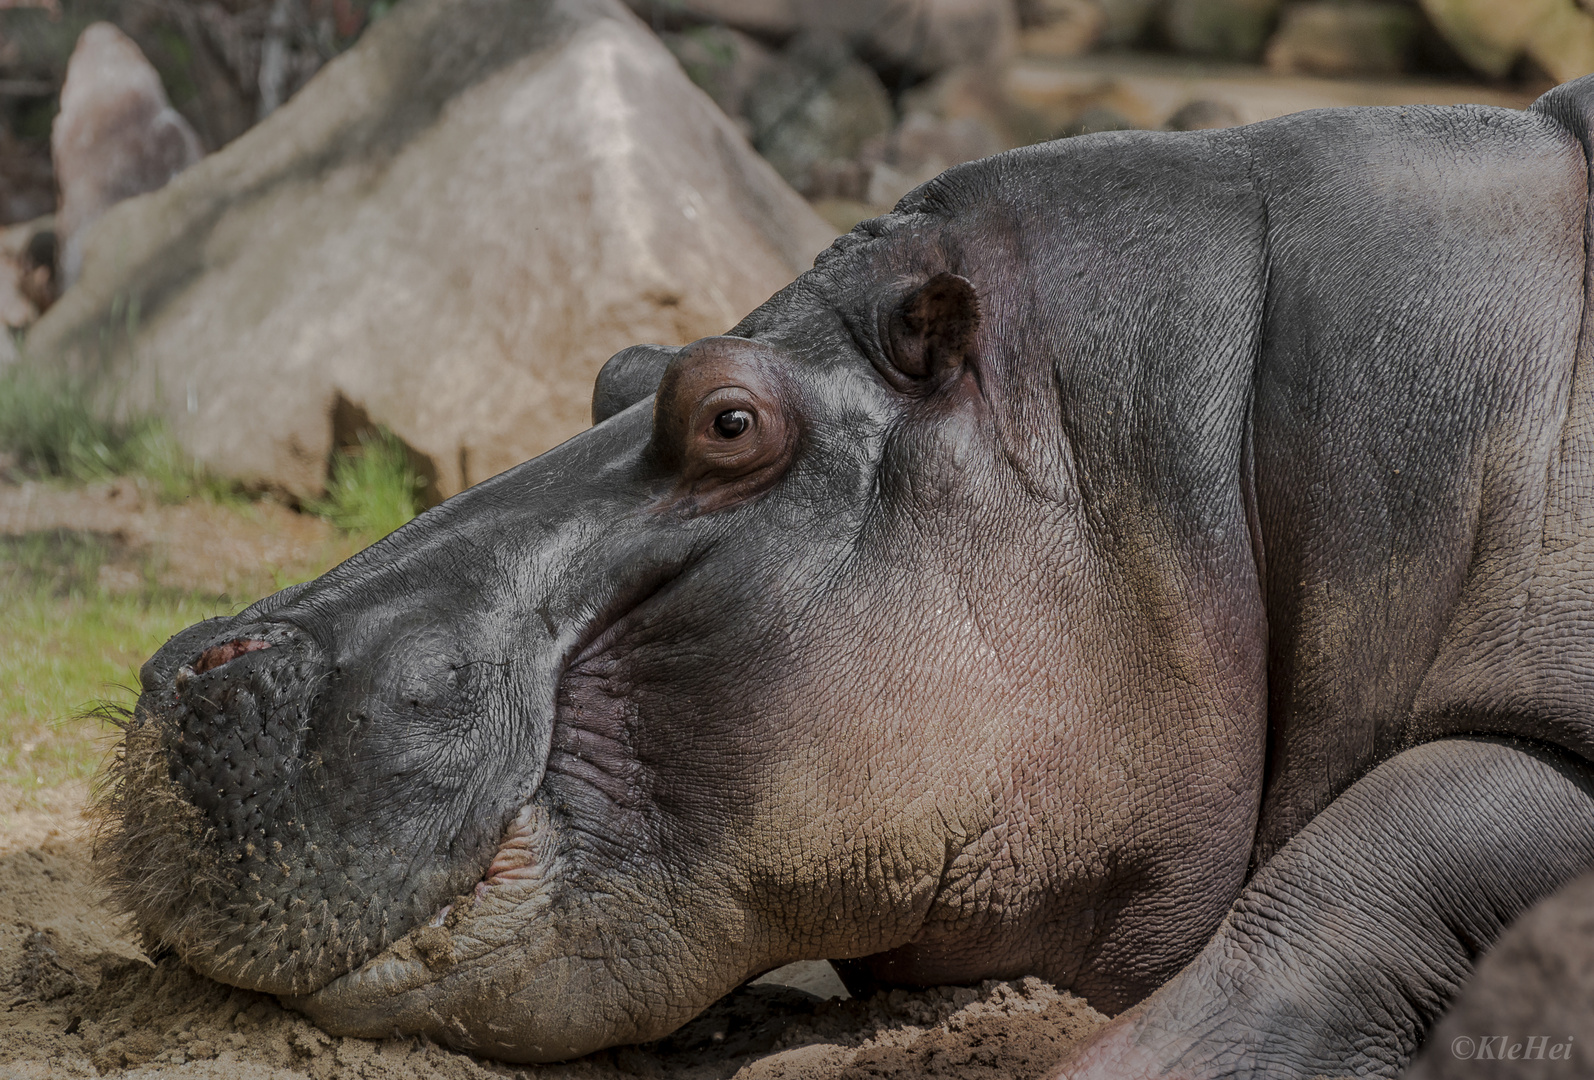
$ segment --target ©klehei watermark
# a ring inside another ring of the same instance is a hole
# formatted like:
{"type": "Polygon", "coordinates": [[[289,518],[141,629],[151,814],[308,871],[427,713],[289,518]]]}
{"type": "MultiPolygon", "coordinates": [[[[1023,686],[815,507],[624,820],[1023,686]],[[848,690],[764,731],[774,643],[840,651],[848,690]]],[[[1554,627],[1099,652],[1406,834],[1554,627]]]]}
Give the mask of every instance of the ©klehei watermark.
{"type": "Polygon", "coordinates": [[[1488,1036],[1458,1036],[1451,1041],[1450,1050],[1455,1058],[1466,1060],[1570,1060],[1573,1036],[1536,1035],[1527,1037],[1500,1035],[1488,1036]]]}

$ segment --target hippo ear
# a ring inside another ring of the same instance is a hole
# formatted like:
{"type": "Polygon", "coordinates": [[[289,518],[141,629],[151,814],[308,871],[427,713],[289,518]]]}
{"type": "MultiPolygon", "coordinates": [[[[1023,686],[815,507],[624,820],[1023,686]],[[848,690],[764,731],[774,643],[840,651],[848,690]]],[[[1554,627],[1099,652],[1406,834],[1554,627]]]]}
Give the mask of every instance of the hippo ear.
{"type": "Polygon", "coordinates": [[[628,347],[612,356],[601,369],[595,381],[592,403],[592,417],[594,426],[655,393],[668,363],[680,352],[680,348],[646,344],[628,347]]]}
{"type": "Polygon", "coordinates": [[[897,371],[913,380],[930,380],[961,367],[973,353],[980,316],[979,300],[972,284],[964,277],[950,273],[939,273],[901,302],[888,319],[884,343],[891,362],[897,371]]]}

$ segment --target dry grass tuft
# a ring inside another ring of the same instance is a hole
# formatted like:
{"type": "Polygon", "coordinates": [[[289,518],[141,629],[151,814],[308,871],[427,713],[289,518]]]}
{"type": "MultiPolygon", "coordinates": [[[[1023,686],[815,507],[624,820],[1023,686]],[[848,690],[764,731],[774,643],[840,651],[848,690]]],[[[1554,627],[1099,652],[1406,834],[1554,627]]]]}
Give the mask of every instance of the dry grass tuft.
{"type": "Polygon", "coordinates": [[[96,875],[120,908],[133,917],[151,954],[170,947],[186,958],[211,952],[236,928],[222,926],[215,901],[232,890],[221,870],[210,832],[201,813],[170,778],[168,758],[157,723],[145,714],[109,703],[96,710],[99,717],[123,729],[123,737],[97,781],[88,815],[93,825],[93,859],[96,875]]]}

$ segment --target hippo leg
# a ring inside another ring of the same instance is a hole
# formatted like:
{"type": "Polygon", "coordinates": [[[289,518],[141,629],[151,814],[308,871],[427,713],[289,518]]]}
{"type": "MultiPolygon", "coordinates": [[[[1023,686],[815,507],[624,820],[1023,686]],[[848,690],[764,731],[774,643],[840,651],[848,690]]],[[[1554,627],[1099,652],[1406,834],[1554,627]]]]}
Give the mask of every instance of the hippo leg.
{"type": "Polygon", "coordinates": [[[1536,902],[1594,863],[1594,785],[1586,768],[1534,746],[1482,740],[1444,740],[1405,751],[1371,772],[1316,817],[1253,877],[1204,951],[1166,985],[1115,1021],[1060,1068],[1065,1078],[1236,1077],[1396,1076],[1471,974],[1475,962],[1509,924],[1536,902]]]}

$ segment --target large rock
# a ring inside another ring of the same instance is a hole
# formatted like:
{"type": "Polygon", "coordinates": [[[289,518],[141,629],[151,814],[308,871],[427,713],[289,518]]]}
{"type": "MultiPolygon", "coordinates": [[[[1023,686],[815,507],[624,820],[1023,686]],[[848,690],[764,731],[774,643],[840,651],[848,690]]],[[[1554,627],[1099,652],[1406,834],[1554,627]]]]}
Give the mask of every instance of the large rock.
{"type": "Polygon", "coordinates": [[[114,208],[89,235],[82,278],[31,331],[29,357],[102,371],[127,408],[163,413],[194,457],[221,473],[307,495],[322,489],[335,427],[384,423],[428,462],[441,496],[541,452],[586,426],[593,376],[609,354],[636,341],[682,342],[724,330],[809,264],[834,234],[782,181],[619,0],[407,0],[267,120],[157,193],[114,208]]]}
{"type": "Polygon", "coordinates": [[[1266,57],[1268,66],[1278,72],[1341,76],[1396,76],[1407,66],[1418,28],[1417,12],[1405,5],[1384,0],[1317,0],[1285,7],[1278,29],[1268,43],[1266,57]]]}
{"type": "Polygon", "coordinates": [[[1559,83],[1594,72],[1594,17],[1574,0],[1420,0],[1423,8],[1439,31],[1466,62],[1481,73],[1496,78],[1507,75],[1521,56],[1530,57],[1559,83]]]}
{"type": "Polygon", "coordinates": [[[157,74],[134,42],[110,23],[98,22],[84,29],[69,62],[51,135],[52,156],[60,197],[56,226],[60,244],[60,274],[65,285],[76,279],[81,261],[83,231],[116,202],[160,188],[203,155],[199,140],[186,120],[171,107],[157,74]]]}
{"type": "Polygon", "coordinates": [[[643,17],[659,28],[696,24],[722,25],[781,42],[806,32],[839,36],[878,65],[924,77],[959,65],[999,63],[1011,56],[1017,43],[1018,17],[1015,0],[627,0],[643,17]]]}

